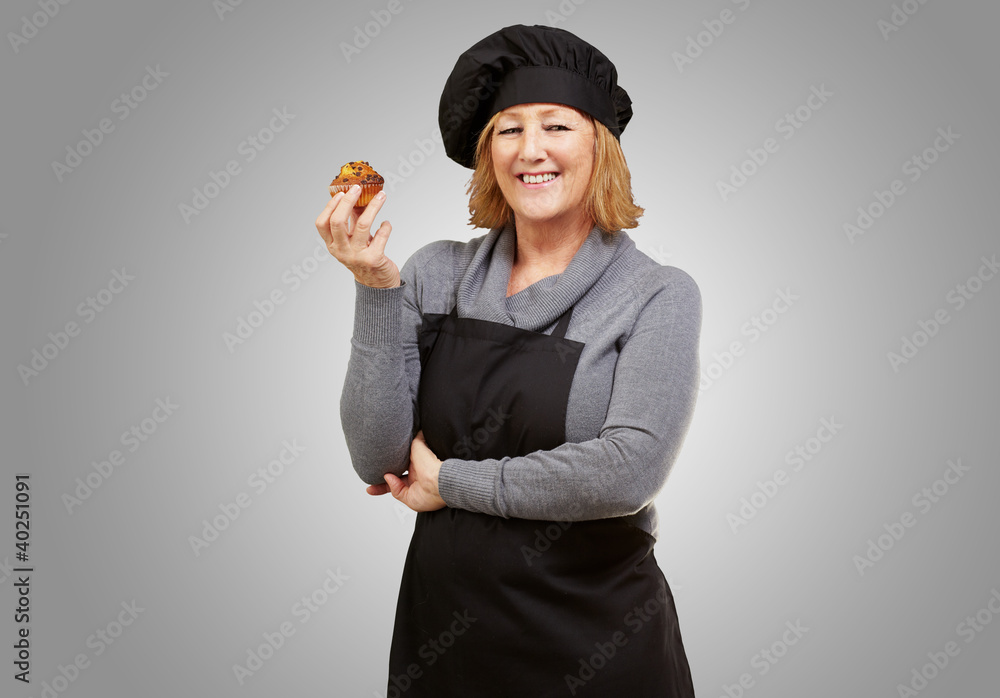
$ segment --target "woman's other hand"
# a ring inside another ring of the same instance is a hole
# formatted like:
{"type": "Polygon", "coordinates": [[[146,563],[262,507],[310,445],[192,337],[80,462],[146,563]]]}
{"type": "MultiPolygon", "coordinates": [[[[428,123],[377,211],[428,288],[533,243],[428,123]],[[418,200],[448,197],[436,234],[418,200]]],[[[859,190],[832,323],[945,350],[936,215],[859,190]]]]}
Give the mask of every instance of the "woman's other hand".
{"type": "Polygon", "coordinates": [[[383,253],[391,231],[391,224],[384,220],[373,235],[371,229],[375,217],[385,201],[386,195],[384,191],[378,193],[365,208],[355,206],[361,194],[361,186],[355,185],[347,193],[339,192],[333,196],[316,221],[316,227],[331,254],[352,272],[356,280],[363,285],[378,288],[396,287],[400,285],[400,275],[396,264],[383,253]]]}
{"type": "Polygon", "coordinates": [[[408,473],[401,478],[388,472],[384,476],[386,484],[368,486],[367,493],[374,495],[381,495],[391,491],[392,496],[414,511],[434,511],[447,506],[438,491],[438,478],[441,462],[428,447],[420,430],[412,442],[408,473]]]}

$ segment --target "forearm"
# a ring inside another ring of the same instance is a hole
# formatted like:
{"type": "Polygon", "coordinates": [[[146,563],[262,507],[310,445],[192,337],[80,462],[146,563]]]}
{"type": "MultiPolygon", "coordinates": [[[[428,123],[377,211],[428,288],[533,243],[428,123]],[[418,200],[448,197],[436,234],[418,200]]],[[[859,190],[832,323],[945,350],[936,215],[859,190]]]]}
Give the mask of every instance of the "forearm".
{"type": "MultiPolygon", "coordinates": [[[[598,438],[577,443],[566,443],[551,450],[535,452],[524,456],[476,461],[448,459],[443,462],[439,476],[439,490],[447,505],[498,516],[563,521],[585,520],[625,516],[637,512],[653,501],[662,488],[681,448],[692,418],[697,397],[698,364],[696,352],[697,342],[688,342],[687,350],[674,352],[675,363],[658,375],[655,367],[634,376],[635,380],[647,380],[659,386],[659,390],[641,392],[646,398],[640,403],[614,404],[598,438]]],[[[620,366],[618,386],[629,379],[627,366],[620,366]]]]}
{"type": "MultiPolygon", "coordinates": [[[[565,521],[627,516],[649,505],[661,490],[683,444],[697,400],[699,373],[698,351],[701,320],[701,305],[699,289],[686,274],[662,272],[662,286],[648,297],[640,298],[629,336],[609,371],[613,371],[610,403],[602,424],[594,427],[595,438],[566,443],[555,448],[516,457],[476,461],[448,459],[443,462],[439,477],[440,494],[448,505],[498,516],[565,521]]],[[[599,403],[607,390],[605,382],[581,380],[594,388],[580,388],[577,401],[599,403]]],[[[599,353],[603,346],[597,345],[592,350],[599,353]]]]}
{"type": "Polygon", "coordinates": [[[599,438],[579,443],[566,443],[554,449],[517,457],[476,461],[449,458],[443,462],[439,475],[439,488],[442,498],[450,506],[497,516],[560,521],[573,521],[625,516],[641,510],[653,500],[662,488],[683,442],[693,410],[693,402],[683,409],[684,414],[657,436],[631,428],[607,428],[599,438]]]}

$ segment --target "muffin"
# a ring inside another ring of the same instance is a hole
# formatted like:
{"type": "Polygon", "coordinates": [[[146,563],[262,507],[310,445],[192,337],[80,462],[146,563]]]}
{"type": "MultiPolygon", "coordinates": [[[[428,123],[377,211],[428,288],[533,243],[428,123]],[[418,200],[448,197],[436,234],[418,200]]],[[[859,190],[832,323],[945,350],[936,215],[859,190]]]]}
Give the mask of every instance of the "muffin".
{"type": "Polygon", "coordinates": [[[384,178],[375,171],[367,161],[352,161],[342,166],[340,173],[331,183],[329,189],[332,198],[337,192],[347,192],[353,184],[358,184],[362,187],[360,197],[355,206],[366,206],[377,193],[382,190],[384,183],[384,178]]]}

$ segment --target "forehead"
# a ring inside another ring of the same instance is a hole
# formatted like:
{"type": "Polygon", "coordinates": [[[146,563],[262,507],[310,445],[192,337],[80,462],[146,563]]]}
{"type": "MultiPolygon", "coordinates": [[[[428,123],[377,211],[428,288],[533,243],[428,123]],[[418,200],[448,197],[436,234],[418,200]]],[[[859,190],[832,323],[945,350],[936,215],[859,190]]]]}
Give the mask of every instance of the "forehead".
{"type": "Polygon", "coordinates": [[[554,117],[564,119],[583,119],[583,113],[573,107],[552,103],[531,103],[514,105],[505,109],[500,112],[501,117],[518,118],[537,118],[554,117]]]}

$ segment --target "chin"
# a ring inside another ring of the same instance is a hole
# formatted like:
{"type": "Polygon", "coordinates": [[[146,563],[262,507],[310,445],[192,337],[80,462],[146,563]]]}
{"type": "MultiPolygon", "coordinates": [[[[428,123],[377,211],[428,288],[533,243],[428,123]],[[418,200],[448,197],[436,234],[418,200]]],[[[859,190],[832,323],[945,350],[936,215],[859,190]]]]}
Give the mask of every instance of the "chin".
{"type": "Polygon", "coordinates": [[[576,219],[576,216],[555,213],[551,214],[536,213],[529,215],[515,213],[515,222],[530,225],[549,225],[563,223],[569,224],[576,219]]]}

